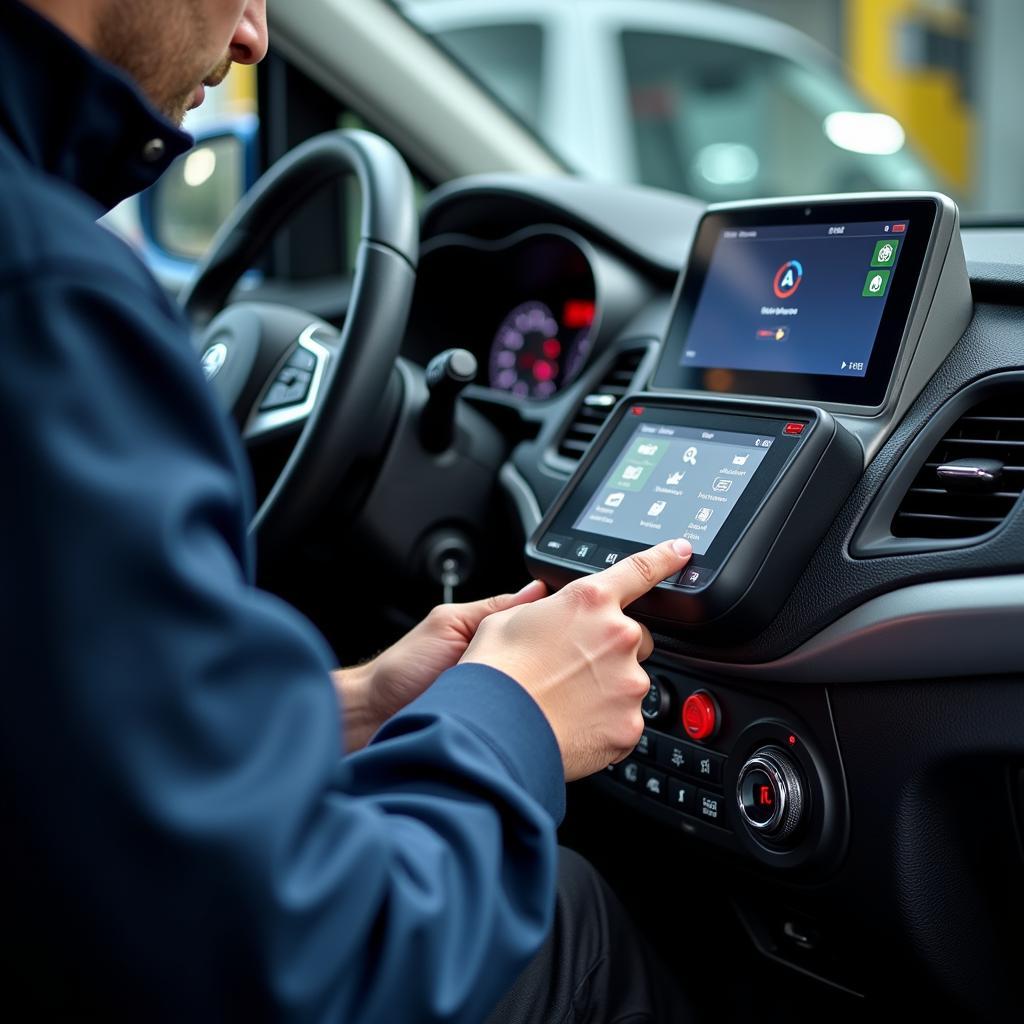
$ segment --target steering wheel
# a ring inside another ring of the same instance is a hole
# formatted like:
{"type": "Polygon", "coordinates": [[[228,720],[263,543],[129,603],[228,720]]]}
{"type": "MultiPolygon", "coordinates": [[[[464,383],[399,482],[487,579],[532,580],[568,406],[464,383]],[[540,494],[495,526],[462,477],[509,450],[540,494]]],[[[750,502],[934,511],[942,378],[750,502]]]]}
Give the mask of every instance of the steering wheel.
{"type": "Polygon", "coordinates": [[[194,326],[206,376],[238,424],[246,443],[253,444],[302,424],[294,448],[249,525],[262,555],[272,554],[314,516],[351,469],[366,430],[385,393],[401,344],[414,291],[418,250],[418,222],[412,178],[399,153],[385,140],[366,131],[344,130],[317,136],[289,153],[257,182],[220,230],[181,301],[194,326]],[[336,178],[355,174],[362,193],[360,236],[350,301],[342,332],[310,314],[288,306],[248,302],[227,303],[236,285],[284,223],[313,193],[336,178]]]}

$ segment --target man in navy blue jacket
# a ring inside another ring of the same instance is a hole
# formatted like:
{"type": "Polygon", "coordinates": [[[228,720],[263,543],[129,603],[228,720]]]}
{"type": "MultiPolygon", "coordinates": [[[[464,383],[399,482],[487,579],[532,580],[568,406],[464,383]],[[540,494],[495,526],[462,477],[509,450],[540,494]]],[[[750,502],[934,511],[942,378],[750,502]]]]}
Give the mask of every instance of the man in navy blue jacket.
{"type": "Polygon", "coordinates": [[[0,16],[0,417],[5,473],[0,528],[4,549],[0,612],[5,698],[0,723],[4,820],[3,844],[5,998],[27,997],[36,1012],[181,1020],[282,1017],[341,1021],[482,1020],[540,946],[551,925],[564,780],[584,776],[629,753],[639,736],[650,636],[622,608],[686,562],[686,542],[666,543],[548,598],[541,583],[487,602],[441,609],[368,666],[334,672],[327,644],[298,612],[253,585],[245,536],[253,504],[241,445],[206,389],[182,317],[128,248],[94,221],[116,202],[151,183],[191,141],[173,125],[236,63],[258,62],[267,46],[263,0],[1,0],[0,16]]]}

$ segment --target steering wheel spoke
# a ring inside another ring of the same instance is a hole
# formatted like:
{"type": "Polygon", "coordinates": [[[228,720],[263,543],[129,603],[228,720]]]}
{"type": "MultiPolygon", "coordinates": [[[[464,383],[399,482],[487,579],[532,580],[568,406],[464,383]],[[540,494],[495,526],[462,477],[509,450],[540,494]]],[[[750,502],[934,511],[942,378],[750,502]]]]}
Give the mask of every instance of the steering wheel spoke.
{"type": "Polygon", "coordinates": [[[334,347],[325,343],[329,326],[316,322],[307,327],[279,360],[272,373],[261,389],[246,418],[242,430],[243,440],[248,444],[256,443],[304,423],[316,407],[334,347]]]}

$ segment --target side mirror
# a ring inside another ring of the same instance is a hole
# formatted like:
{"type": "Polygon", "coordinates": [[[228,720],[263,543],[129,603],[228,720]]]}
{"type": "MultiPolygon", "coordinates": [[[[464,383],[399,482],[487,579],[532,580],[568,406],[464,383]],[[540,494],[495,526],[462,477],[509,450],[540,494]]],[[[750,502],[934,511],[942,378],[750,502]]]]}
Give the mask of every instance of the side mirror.
{"type": "Polygon", "coordinates": [[[203,256],[220,227],[258,177],[257,138],[258,119],[248,115],[220,127],[197,134],[195,146],[170,167],[160,180],[139,197],[139,213],[146,258],[162,278],[180,277],[184,281],[203,256]]]}

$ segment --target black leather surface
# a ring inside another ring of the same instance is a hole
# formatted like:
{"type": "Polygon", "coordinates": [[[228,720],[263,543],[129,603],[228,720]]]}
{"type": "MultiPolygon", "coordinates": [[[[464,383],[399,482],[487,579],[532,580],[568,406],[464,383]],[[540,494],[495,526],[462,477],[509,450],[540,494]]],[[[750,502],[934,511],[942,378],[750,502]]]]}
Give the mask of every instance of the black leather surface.
{"type": "Polygon", "coordinates": [[[855,560],[848,555],[849,541],[875,494],[917,432],[946,400],[969,383],[992,372],[1024,367],[1024,309],[1005,305],[979,304],[968,330],[870,465],[831,527],[774,622],[757,637],[723,652],[683,638],[657,635],[658,649],[735,662],[760,662],[780,657],[856,606],[881,593],[927,580],[1012,572],[1024,568],[1024,511],[1020,503],[994,538],[949,551],[855,560]]]}

